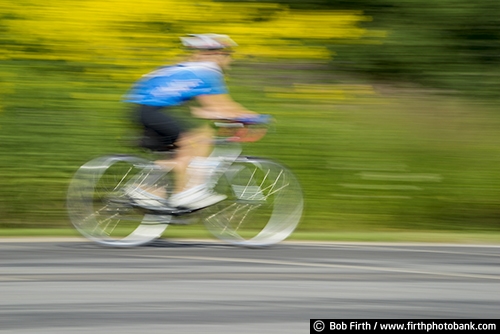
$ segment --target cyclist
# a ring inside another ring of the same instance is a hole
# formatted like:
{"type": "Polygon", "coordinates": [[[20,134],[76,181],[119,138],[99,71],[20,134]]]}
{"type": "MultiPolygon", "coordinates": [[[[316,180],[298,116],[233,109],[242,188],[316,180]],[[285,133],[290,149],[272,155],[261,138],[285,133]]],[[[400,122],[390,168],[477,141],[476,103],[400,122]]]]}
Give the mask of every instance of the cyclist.
{"type": "Polygon", "coordinates": [[[138,186],[129,188],[127,194],[135,204],[146,208],[177,207],[184,207],[195,210],[214,204],[223,200],[225,196],[213,192],[206,182],[210,173],[210,162],[208,156],[212,149],[212,131],[207,123],[200,124],[200,119],[209,119],[247,117],[254,113],[234,101],[228,93],[223,71],[229,69],[233,47],[238,45],[226,35],[214,34],[193,34],[181,38],[182,44],[193,53],[188,61],[169,66],[162,67],[142,77],[125,97],[125,102],[134,104],[135,121],[141,125],[147,140],[142,143],[145,147],[155,150],[166,150],[174,146],[175,152],[173,160],[160,160],[155,163],[164,168],[173,168],[176,175],[176,193],[166,200],[164,193],[138,186]],[[189,113],[182,109],[191,109],[189,113]]]}

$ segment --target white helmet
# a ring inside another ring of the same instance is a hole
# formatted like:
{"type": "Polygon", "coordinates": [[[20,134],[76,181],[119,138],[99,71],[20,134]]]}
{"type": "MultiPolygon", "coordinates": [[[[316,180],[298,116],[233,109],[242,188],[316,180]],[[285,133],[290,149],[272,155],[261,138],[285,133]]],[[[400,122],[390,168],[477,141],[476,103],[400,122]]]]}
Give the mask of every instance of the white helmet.
{"type": "Polygon", "coordinates": [[[182,44],[186,47],[191,49],[210,50],[215,50],[229,48],[233,47],[238,45],[227,35],[215,34],[191,34],[186,37],[181,37],[182,44]]]}

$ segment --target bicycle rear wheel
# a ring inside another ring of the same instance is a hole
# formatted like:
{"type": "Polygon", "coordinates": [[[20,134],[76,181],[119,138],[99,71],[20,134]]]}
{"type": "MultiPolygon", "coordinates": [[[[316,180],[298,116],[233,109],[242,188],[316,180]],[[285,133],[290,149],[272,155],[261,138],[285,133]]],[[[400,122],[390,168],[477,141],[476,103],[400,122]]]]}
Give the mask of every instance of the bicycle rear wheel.
{"type": "Polygon", "coordinates": [[[227,170],[215,186],[215,191],[226,195],[227,199],[207,209],[207,215],[204,222],[208,230],[215,236],[220,239],[236,245],[254,247],[271,245],[283,241],[295,230],[302,216],[303,206],[303,195],[299,182],[290,170],[281,164],[265,159],[245,157],[239,157],[227,170]]]}
{"type": "MultiPolygon", "coordinates": [[[[143,182],[154,173],[160,173],[155,165],[137,156],[116,156],[106,156],[95,159],[83,165],[75,174],[68,189],[67,200],[67,207],[69,218],[76,229],[85,237],[101,245],[120,247],[130,247],[145,244],[161,236],[168,225],[160,223],[160,216],[148,214],[142,210],[133,206],[125,195],[124,187],[143,182]]],[[[158,174],[153,179],[159,180],[158,174]]]]}

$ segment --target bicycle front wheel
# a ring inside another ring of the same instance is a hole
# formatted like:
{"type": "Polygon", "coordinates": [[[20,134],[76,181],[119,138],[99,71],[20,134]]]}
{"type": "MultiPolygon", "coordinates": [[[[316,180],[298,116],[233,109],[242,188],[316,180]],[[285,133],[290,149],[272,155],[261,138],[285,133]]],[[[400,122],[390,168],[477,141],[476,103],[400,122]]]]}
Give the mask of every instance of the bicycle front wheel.
{"type": "Polygon", "coordinates": [[[303,210],[303,195],[299,182],[290,170],[279,163],[265,159],[246,157],[239,157],[227,170],[215,187],[216,192],[226,195],[227,199],[207,209],[208,214],[204,222],[208,230],[218,238],[236,245],[254,247],[271,245],[282,241],[292,234],[301,219],[303,210]]]}
{"type": "MultiPolygon", "coordinates": [[[[134,156],[121,156],[117,155],[97,158],[85,164],[76,172],[69,186],[67,197],[67,207],[69,218],[76,229],[85,237],[101,245],[120,247],[129,247],[145,244],[161,236],[169,224],[161,224],[159,216],[148,214],[139,208],[133,207],[125,194],[124,187],[143,182],[154,173],[158,173],[157,169],[150,161],[134,156]]],[[[153,179],[158,180],[158,174],[153,179]]]]}

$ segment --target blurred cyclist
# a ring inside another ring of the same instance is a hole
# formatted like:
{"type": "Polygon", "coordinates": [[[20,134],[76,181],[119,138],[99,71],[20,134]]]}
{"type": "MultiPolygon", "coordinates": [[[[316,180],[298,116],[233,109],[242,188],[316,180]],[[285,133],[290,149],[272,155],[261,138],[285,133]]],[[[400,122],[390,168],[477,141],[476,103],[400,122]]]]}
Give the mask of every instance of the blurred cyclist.
{"type": "Polygon", "coordinates": [[[160,151],[175,147],[175,155],[173,160],[160,160],[155,163],[164,168],[173,168],[176,175],[176,193],[166,200],[164,193],[141,187],[132,187],[127,190],[129,197],[139,206],[152,209],[165,207],[183,207],[195,210],[214,204],[223,200],[225,196],[213,192],[206,184],[209,174],[209,161],[207,157],[212,149],[212,131],[206,122],[200,123],[200,119],[234,118],[255,113],[244,108],[230,97],[225,83],[223,70],[230,68],[232,50],[237,44],[226,35],[212,34],[195,34],[181,37],[182,44],[193,52],[189,60],[175,65],[162,67],[144,76],[133,87],[124,100],[134,104],[136,120],[144,129],[146,141],[142,144],[147,148],[160,151]],[[185,117],[189,112],[181,110],[180,106],[190,110],[191,116],[185,117]]]}

